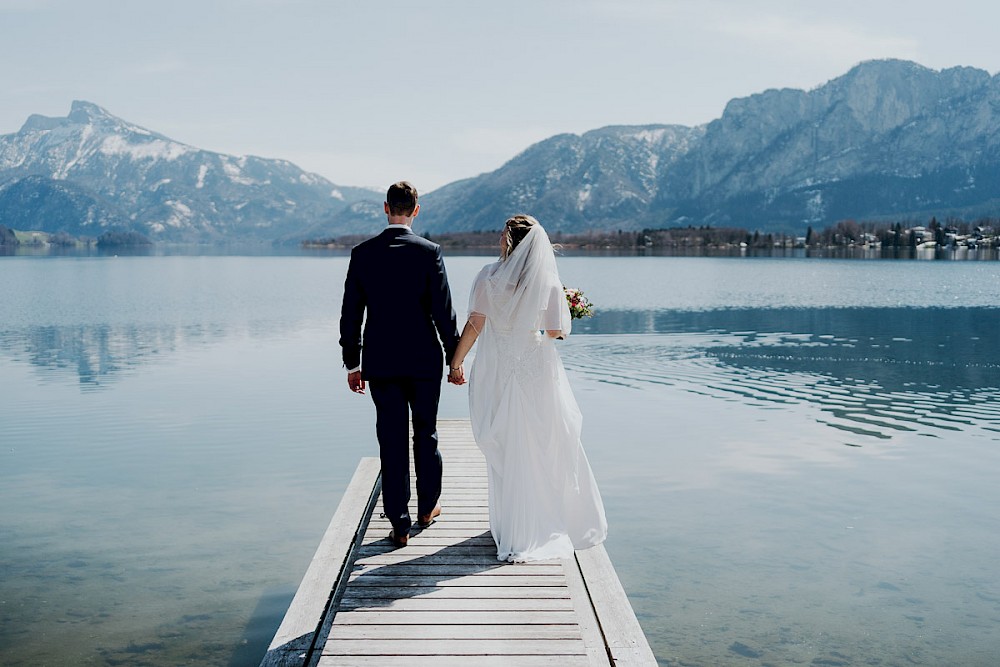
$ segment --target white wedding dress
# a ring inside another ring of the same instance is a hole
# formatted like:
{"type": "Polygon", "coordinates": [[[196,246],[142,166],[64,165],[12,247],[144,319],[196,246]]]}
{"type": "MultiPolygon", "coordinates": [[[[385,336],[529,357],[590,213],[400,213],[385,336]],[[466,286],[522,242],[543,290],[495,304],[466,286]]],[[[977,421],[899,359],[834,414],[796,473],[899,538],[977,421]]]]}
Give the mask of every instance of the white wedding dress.
{"type": "Polygon", "coordinates": [[[560,329],[568,335],[572,322],[557,270],[552,247],[543,228],[535,224],[506,260],[485,266],[475,280],[470,301],[470,313],[485,315],[470,373],[470,413],[474,436],[488,464],[490,528],[501,560],[519,562],[572,556],[574,550],[595,546],[606,539],[607,525],[601,496],[581,443],[582,417],[557,350],[556,341],[539,331],[560,329]]]}

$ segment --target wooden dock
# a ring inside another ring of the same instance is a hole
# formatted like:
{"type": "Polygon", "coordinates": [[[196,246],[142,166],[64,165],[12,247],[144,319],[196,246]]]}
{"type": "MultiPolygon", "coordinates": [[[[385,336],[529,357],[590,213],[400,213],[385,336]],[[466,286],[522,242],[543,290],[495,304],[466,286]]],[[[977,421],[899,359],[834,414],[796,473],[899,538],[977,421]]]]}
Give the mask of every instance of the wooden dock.
{"type": "Polygon", "coordinates": [[[445,461],[441,517],[424,531],[413,530],[407,548],[395,549],[387,540],[391,524],[382,517],[378,458],[363,458],[260,666],[264,667],[388,666],[392,665],[533,666],[657,665],[603,546],[577,552],[575,558],[519,564],[500,563],[489,531],[485,459],[475,445],[468,420],[439,420],[440,447],[445,461]]]}

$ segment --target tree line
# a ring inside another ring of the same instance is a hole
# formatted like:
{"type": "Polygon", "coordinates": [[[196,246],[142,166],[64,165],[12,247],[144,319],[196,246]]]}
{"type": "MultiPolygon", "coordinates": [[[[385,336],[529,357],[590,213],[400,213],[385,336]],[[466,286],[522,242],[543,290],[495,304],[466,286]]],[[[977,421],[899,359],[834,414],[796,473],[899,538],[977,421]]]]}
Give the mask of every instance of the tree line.
{"type": "MultiPolygon", "coordinates": [[[[638,230],[591,231],[575,233],[555,232],[551,234],[552,241],[568,248],[593,249],[633,249],[638,248],[699,249],[798,247],[835,247],[878,243],[883,246],[912,247],[931,241],[943,246],[956,239],[971,238],[989,245],[996,245],[996,230],[1000,230],[1000,218],[982,218],[971,222],[949,217],[943,223],[932,217],[924,226],[911,221],[866,221],[844,220],[818,230],[809,227],[804,235],[768,232],[737,227],[692,226],[672,228],[649,228],[638,230]]],[[[500,230],[453,232],[422,235],[446,248],[493,248],[497,246],[500,230]]],[[[366,239],[368,235],[346,235],[302,242],[308,247],[350,248],[366,239]]]]}
{"type": "Polygon", "coordinates": [[[99,235],[96,239],[87,237],[79,238],[62,231],[53,233],[31,232],[31,238],[25,240],[19,239],[15,230],[0,224],[0,246],[12,247],[21,246],[51,246],[64,247],[95,246],[105,248],[147,246],[153,243],[148,237],[139,232],[131,230],[110,230],[99,235]]]}

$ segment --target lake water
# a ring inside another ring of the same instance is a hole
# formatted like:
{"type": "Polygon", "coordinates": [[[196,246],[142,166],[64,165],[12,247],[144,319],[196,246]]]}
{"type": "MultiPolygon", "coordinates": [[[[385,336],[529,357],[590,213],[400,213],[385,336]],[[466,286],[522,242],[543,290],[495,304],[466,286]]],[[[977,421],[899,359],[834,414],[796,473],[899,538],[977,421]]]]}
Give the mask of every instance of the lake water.
{"type": "MultiPolygon", "coordinates": [[[[661,665],[997,665],[1000,647],[1000,263],[778,259],[566,256],[559,260],[564,283],[584,289],[599,308],[560,348],[585,416],[584,442],[603,492],[610,525],[607,548],[661,665]]],[[[0,665],[257,665],[361,456],[377,456],[371,400],[348,392],[336,342],[345,255],[301,256],[3,257],[0,265],[0,665]]],[[[483,257],[446,258],[460,312],[483,257]]],[[[467,389],[444,386],[441,416],[467,417],[467,389]]]]}

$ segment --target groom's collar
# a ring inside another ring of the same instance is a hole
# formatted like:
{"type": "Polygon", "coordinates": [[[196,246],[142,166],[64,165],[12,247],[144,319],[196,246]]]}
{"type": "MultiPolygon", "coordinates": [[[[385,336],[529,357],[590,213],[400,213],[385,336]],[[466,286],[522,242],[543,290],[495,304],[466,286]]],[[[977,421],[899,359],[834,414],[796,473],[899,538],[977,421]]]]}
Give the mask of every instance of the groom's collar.
{"type": "Polygon", "coordinates": [[[399,224],[390,224],[385,228],[388,230],[396,230],[403,229],[401,230],[413,231],[409,225],[399,224]]]}

